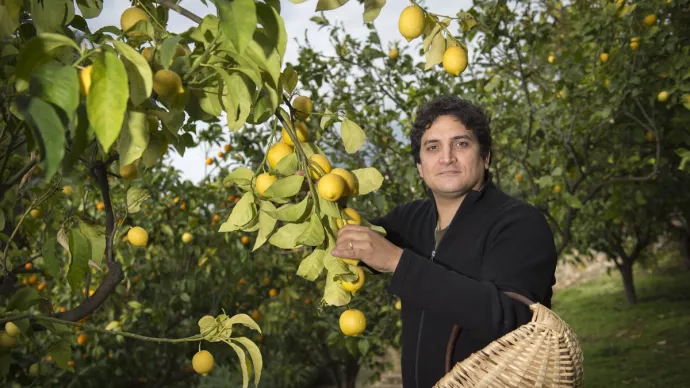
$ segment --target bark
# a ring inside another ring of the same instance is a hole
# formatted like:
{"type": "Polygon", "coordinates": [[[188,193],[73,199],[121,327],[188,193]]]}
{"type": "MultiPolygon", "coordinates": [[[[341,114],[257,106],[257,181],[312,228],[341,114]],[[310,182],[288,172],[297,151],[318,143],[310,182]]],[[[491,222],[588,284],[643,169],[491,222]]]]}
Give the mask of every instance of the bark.
{"type": "Polygon", "coordinates": [[[627,300],[629,304],[637,304],[637,298],[635,290],[633,275],[633,260],[627,260],[623,259],[621,265],[617,266],[622,276],[623,283],[624,287],[624,292],[627,300]]]}

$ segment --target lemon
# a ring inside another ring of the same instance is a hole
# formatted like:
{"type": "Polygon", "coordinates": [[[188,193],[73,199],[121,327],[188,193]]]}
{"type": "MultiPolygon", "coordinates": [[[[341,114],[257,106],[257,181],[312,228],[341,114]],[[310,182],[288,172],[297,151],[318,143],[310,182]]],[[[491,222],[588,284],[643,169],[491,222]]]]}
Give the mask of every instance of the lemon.
{"type": "Polygon", "coordinates": [[[68,195],[66,196],[71,196],[73,193],[73,188],[71,186],[67,185],[65,186],[64,186],[62,190],[63,194],[68,195]]]}
{"type": "Polygon", "coordinates": [[[342,287],[348,291],[352,292],[356,292],[357,291],[363,286],[365,279],[365,274],[363,270],[359,267],[357,267],[358,276],[357,280],[353,282],[349,282],[343,281],[342,283],[342,287]]]}
{"type": "Polygon", "coordinates": [[[419,6],[413,5],[405,8],[400,15],[398,23],[398,27],[401,35],[405,37],[408,42],[420,36],[424,32],[425,18],[424,11],[419,6]]]}
{"type": "Polygon", "coordinates": [[[18,342],[17,338],[12,336],[11,336],[4,331],[3,330],[0,334],[0,348],[11,348],[15,346],[18,342]]]}
{"type": "Polygon", "coordinates": [[[443,58],[443,67],[447,72],[456,76],[463,72],[467,66],[467,53],[462,47],[458,46],[452,46],[447,49],[444,53],[443,58]]]}
{"type": "Polygon", "coordinates": [[[34,218],[38,218],[42,216],[43,212],[42,209],[38,208],[35,208],[30,211],[30,215],[34,218]]]}
{"type": "Polygon", "coordinates": [[[128,239],[129,243],[135,246],[146,246],[148,241],[148,234],[146,230],[139,226],[135,226],[130,229],[127,234],[128,239]]]}
{"type": "Polygon", "coordinates": [[[638,49],[639,45],[640,38],[638,37],[634,37],[633,39],[632,37],[630,44],[630,48],[634,51],[638,49]]]}
{"type": "Polygon", "coordinates": [[[267,156],[267,160],[271,168],[275,168],[282,159],[287,156],[293,153],[294,151],[293,147],[285,143],[279,142],[271,147],[268,151],[267,156]]]}
{"type": "Polygon", "coordinates": [[[21,333],[20,329],[12,322],[7,322],[5,325],[5,331],[9,336],[14,337],[18,337],[21,333]]]}
{"type": "Polygon", "coordinates": [[[342,228],[343,226],[348,224],[357,225],[361,225],[361,217],[359,213],[354,209],[350,208],[345,208],[344,211],[345,214],[351,218],[349,219],[345,219],[343,220],[339,218],[335,220],[338,227],[338,228],[342,228]]]}
{"type": "Polygon", "coordinates": [[[394,306],[396,310],[401,310],[402,306],[401,300],[397,300],[394,306]]]}
{"type": "Polygon", "coordinates": [[[166,97],[173,97],[176,95],[185,93],[182,85],[182,81],[179,75],[173,71],[162,69],[157,71],[153,79],[153,89],[158,95],[166,97]]]}
{"type": "Polygon", "coordinates": [[[154,49],[151,47],[146,47],[141,51],[141,55],[146,59],[148,63],[152,63],[154,58],[154,49]]]}
{"type": "Polygon", "coordinates": [[[657,96],[657,100],[660,102],[664,102],[668,100],[669,94],[667,91],[661,91],[657,96]]]}
{"type": "Polygon", "coordinates": [[[142,33],[138,31],[133,31],[127,32],[131,28],[140,21],[145,20],[150,20],[149,16],[141,9],[136,7],[132,7],[127,9],[122,13],[120,21],[121,25],[122,31],[126,32],[128,36],[134,38],[142,36],[142,33]]]}
{"type": "Polygon", "coordinates": [[[205,376],[213,370],[214,364],[214,359],[211,353],[206,350],[201,350],[195,354],[192,361],[192,365],[195,371],[199,374],[205,376]]]}
{"type": "Polygon", "coordinates": [[[80,91],[82,95],[87,96],[89,92],[91,85],[91,80],[93,68],[93,65],[89,65],[84,68],[79,74],[80,86],[80,91]]]}
{"type": "Polygon", "coordinates": [[[136,178],[138,174],[138,170],[136,164],[132,163],[129,164],[121,167],[120,170],[120,175],[123,179],[128,180],[132,180],[136,178]]]}
{"type": "MultiPolygon", "coordinates": [[[[295,133],[299,142],[305,142],[307,139],[307,128],[306,124],[298,120],[295,125],[296,129],[295,133]]],[[[292,139],[285,128],[281,128],[281,133],[282,141],[290,146],[294,146],[294,143],[292,139]]]]}
{"type": "Polygon", "coordinates": [[[601,53],[600,56],[600,61],[604,63],[608,61],[608,55],[609,57],[608,53],[601,53]]]}
{"type": "Polygon", "coordinates": [[[192,242],[194,238],[192,234],[188,232],[184,232],[181,238],[181,239],[184,244],[188,244],[192,242]]]}
{"type": "Polygon", "coordinates": [[[393,60],[397,59],[399,55],[399,50],[396,48],[394,48],[390,50],[388,54],[389,59],[393,60]]]}
{"type": "Polygon", "coordinates": [[[157,116],[153,115],[148,115],[147,118],[149,127],[149,131],[155,131],[159,126],[159,120],[157,116]]]}
{"type": "Polygon", "coordinates": [[[555,56],[554,55],[550,55],[547,59],[549,63],[553,63],[555,59],[555,56]]]}
{"type": "Polygon", "coordinates": [[[294,99],[292,105],[295,110],[297,110],[297,115],[303,118],[307,118],[313,110],[313,104],[309,97],[305,96],[299,96],[294,99]]]}
{"type": "Polygon", "coordinates": [[[646,26],[650,27],[657,23],[657,16],[654,14],[649,14],[644,18],[643,22],[646,26]]]}
{"type": "Polygon", "coordinates": [[[552,191],[557,194],[561,192],[562,188],[561,185],[557,184],[555,186],[554,184],[552,191]]]}
{"type": "Polygon", "coordinates": [[[334,202],[341,198],[345,192],[347,184],[343,178],[337,175],[333,174],[326,174],[318,181],[317,188],[320,196],[325,200],[334,202]]]}
{"type": "Polygon", "coordinates": [[[272,184],[278,180],[277,176],[267,173],[263,173],[256,177],[255,186],[256,190],[260,195],[265,196],[265,192],[272,184]]]}
{"type": "Polygon", "coordinates": [[[33,363],[29,368],[29,375],[30,377],[34,377],[38,376],[39,372],[39,364],[37,363],[33,363]]]}
{"type": "Polygon", "coordinates": [[[327,174],[332,171],[332,167],[328,159],[324,155],[318,154],[313,154],[309,159],[311,164],[316,164],[319,168],[315,167],[310,167],[309,172],[310,170],[310,176],[314,179],[318,179],[323,174],[327,174]]]}
{"type": "Polygon", "coordinates": [[[345,335],[350,336],[356,336],[360,334],[365,330],[366,326],[366,319],[364,315],[360,310],[354,309],[350,309],[343,312],[340,317],[339,321],[339,325],[341,330],[345,335]]]}
{"type": "Polygon", "coordinates": [[[352,173],[342,168],[336,168],[332,170],[331,169],[330,173],[338,175],[342,177],[346,181],[348,188],[348,195],[356,195],[358,191],[357,190],[355,179],[352,173]]]}

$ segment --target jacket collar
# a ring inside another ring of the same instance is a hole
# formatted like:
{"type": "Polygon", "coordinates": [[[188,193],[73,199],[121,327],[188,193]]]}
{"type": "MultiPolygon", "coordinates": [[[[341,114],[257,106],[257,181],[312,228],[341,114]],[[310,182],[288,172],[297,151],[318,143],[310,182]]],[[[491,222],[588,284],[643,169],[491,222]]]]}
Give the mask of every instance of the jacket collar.
{"type": "MultiPolygon", "coordinates": [[[[481,188],[477,190],[473,189],[468,192],[453,218],[454,221],[458,216],[458,214],[463,213],[472,208],[483,198],[488,191],[495,190],[495,185],[493,182],[491,171],[487,171],[487,173],[485,181],[481,188]]],[[[436,202],[432,190],[427,188],[427,195],[429,196],[432,208],[432,213],[433,225],[436,225],[438,219],[438,215],[436,206],[436,202]]]]}

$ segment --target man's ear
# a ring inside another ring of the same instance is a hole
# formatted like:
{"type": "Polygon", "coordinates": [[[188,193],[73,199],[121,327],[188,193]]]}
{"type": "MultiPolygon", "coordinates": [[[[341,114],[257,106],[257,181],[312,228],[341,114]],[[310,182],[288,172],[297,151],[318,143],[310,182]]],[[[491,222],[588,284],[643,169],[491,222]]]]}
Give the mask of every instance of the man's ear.
{"type": "Polygon", "coordinates": [[[490,165],[491,159],[491,151],[489,151],[484,161],[484,165],[485,169],[488,169],[490,165]]]}
{"type": "Polygon", "coordinates": [[[418,170],[418,175],[419,173],[420,178],[424,179],[422,171],[422,167],[420,166],[423,166],[419,163],[416,163],[416,166],[418,170]]]}

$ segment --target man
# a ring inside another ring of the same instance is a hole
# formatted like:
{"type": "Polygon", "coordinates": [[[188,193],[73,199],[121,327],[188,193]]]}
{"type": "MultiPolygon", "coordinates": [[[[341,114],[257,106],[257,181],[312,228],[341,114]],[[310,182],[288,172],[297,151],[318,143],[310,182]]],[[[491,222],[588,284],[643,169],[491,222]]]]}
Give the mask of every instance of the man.
{"type": "Polygon", "coordinates": [[[383,217],[371,222],[382,227],[388,232],[385,238],[365,227],[349,225],[339,230],[333,256],[359,259],[374,271],[394,273],[388,291],[402,300],[402,375],[404,388],[430,388],[446,374],[446,350],[455,324],[460,329],[449,364],[454,365],[501,336],[530,321],[531,313],[527,306],[505,295],[504,291],[514,292],[550,307],[557,257],[552,232],[543,215],[534,207],[502,192],[492,183],[489,171],[491,156],[491,141],[489,121],[481,109],[457,97],[442,96],[420,107],[410,135],[412,152],[420,176],[428,188],[430,198],[399,205],[383,217]]]}

